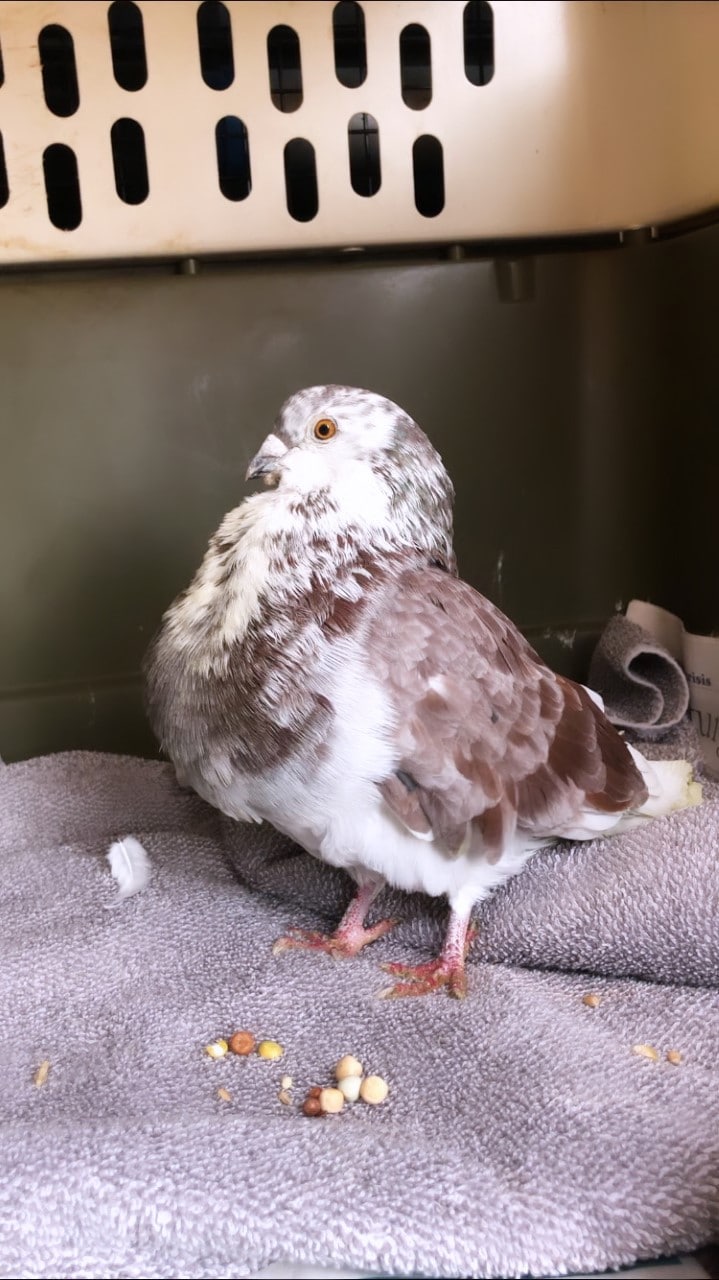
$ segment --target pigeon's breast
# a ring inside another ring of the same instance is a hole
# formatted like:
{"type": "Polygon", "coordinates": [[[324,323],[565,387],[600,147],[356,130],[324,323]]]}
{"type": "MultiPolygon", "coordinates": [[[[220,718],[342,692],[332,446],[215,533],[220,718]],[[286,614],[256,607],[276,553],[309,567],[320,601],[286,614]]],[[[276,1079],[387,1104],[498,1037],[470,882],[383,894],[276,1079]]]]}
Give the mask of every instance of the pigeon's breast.
{"type": "Polygon", "coordinates": [[[360,643],[345,638],[328,644],[322,659],[309,680],[310,694],[325,710],[322,728],[309,744],[306,738],[270,767],[259,770],[234,769],[222,800],[213,801],[228,812],[228,804],[234,804],[273,824],[315,855],[324,856],[322,850],[329,833],[348,823],[356,832],[365,818],[382,804],[376,783],[394,767],[394,711],[383,686],[374,676],[360,643]]]}

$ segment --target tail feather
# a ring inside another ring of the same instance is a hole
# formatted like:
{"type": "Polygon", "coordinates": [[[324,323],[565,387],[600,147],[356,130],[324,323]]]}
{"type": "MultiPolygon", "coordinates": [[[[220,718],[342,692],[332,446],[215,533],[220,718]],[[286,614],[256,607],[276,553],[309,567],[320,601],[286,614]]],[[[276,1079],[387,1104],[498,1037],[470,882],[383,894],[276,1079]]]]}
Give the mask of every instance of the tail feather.
{"type": "Polygon", "coordinates": [[[682,809],[700,804],[702,799],[702,785],[694,778],[692,764],[686,760],[675,760],[667,761],[659,760],[649,761],[634,747],[628,746],[634,760],[642,775],[649,793],[647,800],[635,813],[653,819],[682,809]]]}
{"type": "Polygon", "coordinates": [[[628,749],[641,773],[649,793],[647,799],[639,808],[626,811],[622,815],[610,814],[587,808],[583,811],[577,821],[556,833],[561,838],[576,840],[589,840],[604,836],[609,836],[641,826],[648,821],[702,803],[702,785],[694,779],[691,762],[684,760],[662,761],[649,761],[637,750],[627,743],[628,749]]]}

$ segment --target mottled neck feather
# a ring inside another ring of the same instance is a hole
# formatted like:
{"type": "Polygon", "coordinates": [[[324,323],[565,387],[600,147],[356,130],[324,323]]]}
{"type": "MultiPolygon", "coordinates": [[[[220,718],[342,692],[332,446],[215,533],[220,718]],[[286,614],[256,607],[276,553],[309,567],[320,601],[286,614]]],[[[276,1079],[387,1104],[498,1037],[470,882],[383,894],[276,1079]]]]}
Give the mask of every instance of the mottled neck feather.
{"type": "Polygon", "coordinates": [[[176,600],[164,617],[165,639],[177,649],[192,650],[196,659],[212,666],[247,634],[248,628],[263,615],[275,615],[282,609],[294,611],[310,605],[320,616],[334,610],[337,602],[358,603],[375,564],[381,562],[384,574],[396,564],[415,566],[429,562],[457,572],[450,541],[442,531],[436,532],[419,519],[398,531],[363,521],[356,511],[351,519],[344,517],[328,490],[300,495],[276,492],[255,495],[227,515],[211,540],[204,560],[188,589],[176,600]]]}

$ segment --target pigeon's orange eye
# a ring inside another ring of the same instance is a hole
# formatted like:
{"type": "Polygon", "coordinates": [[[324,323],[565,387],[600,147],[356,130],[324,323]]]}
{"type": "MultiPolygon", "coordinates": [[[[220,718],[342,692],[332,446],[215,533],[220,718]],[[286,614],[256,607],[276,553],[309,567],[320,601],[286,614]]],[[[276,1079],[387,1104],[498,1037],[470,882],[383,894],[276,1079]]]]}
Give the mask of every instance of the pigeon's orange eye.
{"type": "Polygon", "coordinates": [[[337,433],[337,427],[334,421],[328,418],[324,418],[317,421],[314,427],[314,437],[319,440],[324,442],[332,438],[337,433]]]}

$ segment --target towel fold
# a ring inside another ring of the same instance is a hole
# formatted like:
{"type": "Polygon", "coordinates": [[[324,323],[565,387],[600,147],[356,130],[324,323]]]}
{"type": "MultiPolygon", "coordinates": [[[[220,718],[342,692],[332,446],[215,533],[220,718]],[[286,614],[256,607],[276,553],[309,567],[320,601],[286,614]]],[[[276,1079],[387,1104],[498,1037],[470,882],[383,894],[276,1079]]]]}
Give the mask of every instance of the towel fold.
{"type": "Polygon", "coordinates": [[[267,828],[232,826],[175,783],[168,765],[75,752],[0,769],[0,1110],[0,1277],[238,1277],[277,1260],[350,1267],[388,1274],[495,1276],[590,1271],[696,1247],[719,1235],[719,1003],[717,996],[719,787],[708,783],[706,804],[611,841],[545,851],[482,911],[467,999],[378,1000],[382,961],[426,957],[442,937],[445,909],[423,898],[392,896],[379,905],[405,916],[397,930],[350,962],[297,952],[273,957],[270,944],[291,925],[329,928],[346,900],[348,883],[267,828]],[[348,1051],[390,1082],[390,1099],[377,1109],[358,1103],[339,1116],[308,1120],[299,1107],[309,1085],[329,1083],[334,1062],[348,1051]],[[120,905],[105,854],[112,839],[131,833],[142,841],[153,870],[147,889],[120,905]],[[213,1062],[202,1046],[239,1028],[279,1040],[286,1053],[279,1064],[231,1056],[213,1062]],[[279,1101],[280,1077],[292,1076],[292,1106],[279,1101]],[[33,1083],[42,1062],[49,1063],[44,1084],[33,1083]]]}
{"type": "Polygon", "coordinates": [[[608,623],[593,654],[587,683],[602,696],[609,719],[617,726],[634,730],[645,740],[660,738],[684,720],[689,706],[689,684],[680,662],[659,639],[628,616],[617,614],[608,623]]]}

